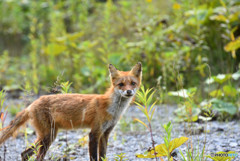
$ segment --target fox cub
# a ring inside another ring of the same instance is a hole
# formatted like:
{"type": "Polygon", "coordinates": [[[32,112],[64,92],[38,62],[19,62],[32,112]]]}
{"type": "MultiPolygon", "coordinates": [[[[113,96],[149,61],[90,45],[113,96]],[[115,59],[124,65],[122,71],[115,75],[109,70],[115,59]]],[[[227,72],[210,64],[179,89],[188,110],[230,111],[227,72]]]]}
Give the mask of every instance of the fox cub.
{"type": "MultiPolygon", "coordinates": [[[[101,95],[97,94],[62,94],[41,96],[40,98],[35,101],[24,110],[17,114],[16,118],[4,129],[0,133],[0,145],[6,140],[13,135],[14,132],[22,125],[29,120],[35,129],[38,138],[35,141],[35,146],[40,147],[37,152],[37,160],[43,160],[48,149],[56,137],[59,129],[91,128],[89,135],[89,153],[91,161],[95,161],[102,160],[106,154],[108,138],[110,133],[128,106],[129,106],[141,83],[142,73],[142,66],[139,61],[130,71],[119,71],[110,63],[109,68],[111,83],[111,87],[105,92],[107,93],[101,95]]],[[[30,147],[21,153],[22,160],[24,161],[34,154],[34,147],[30,147]]]]}

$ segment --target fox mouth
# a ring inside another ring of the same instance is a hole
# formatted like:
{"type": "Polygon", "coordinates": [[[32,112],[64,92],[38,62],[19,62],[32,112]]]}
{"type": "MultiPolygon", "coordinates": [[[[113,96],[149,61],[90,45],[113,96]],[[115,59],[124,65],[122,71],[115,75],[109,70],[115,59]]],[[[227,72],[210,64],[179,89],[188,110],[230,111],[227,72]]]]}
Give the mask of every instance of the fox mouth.
{"type": "Polygon", "coordinates": [[[125,97],[129,97],[134,96],[132,94],[129,94],[125,95],[125,97]]]}

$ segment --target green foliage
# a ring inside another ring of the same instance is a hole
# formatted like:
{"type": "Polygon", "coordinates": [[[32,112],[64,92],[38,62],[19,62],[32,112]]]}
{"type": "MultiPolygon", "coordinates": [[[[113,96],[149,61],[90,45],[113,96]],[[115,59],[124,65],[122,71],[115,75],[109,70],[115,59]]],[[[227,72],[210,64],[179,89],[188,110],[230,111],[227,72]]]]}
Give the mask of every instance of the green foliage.
{"type": "Polygon", "coordinates": [[[178,109],[177,108],[174,112],[177,116],[175,119],[175,121],[179,122],[183,121],[194,122],[198,120],[198,117],[201,112],[201,110],[196,103],[195,98],[197,96],[195,96],[197,89],[198,88],[191,88],[187,89],[182,89],[178,91],[170,91],[168,94],[168,95],[178,97],[180,98],[180,101],[178,109]]]}
{"type": "MultiPolygon", "coordinates": [[[[164,140],[165,148],[164,152],[167,153],[168,160],[170,160],[171,156],[171,154],[172,150],[176,149],[174,148],[175,149],[170,149],[171,134],[172,128],[173,127],[171,123],[171,121],[169,121],[168,124],[163,125],[164,129],[166,133],[166,136],[164,136],[164,140]]],[[[172,144],[171,146],[173,146],[172,144]]]]}
{"type": "Polygon", "coordinates": [[[133,120],[137,121],[143,125],[148,129],[151,136],[152,146],[154,153],[153,153],[155,157],[154,157],[156,160],[157,161],[157,158],[155,149],[155,145],[152,132],[152,127],[151,123],[155,110],[157,106],[155,106],[155,105],[157,101],[156,100],[153,104],[152,102],[153,100],[153,96],[155,92],[156,91],[151,91],[154,89],[147,89],[145,90],[144,86],[141,86],[141,91],[140,89],[137,93],[137,99],[141,102],[134,102],[137,104],[137,108],[141,110],[146,117],[147,119],[147,124],[140,120],[136,118],[133,120]]]}
{"type": "Polygon", "coordinates": [[[44,1],[46,0],[32,1],[3,0],[0,4],[1,11],[0,16],[0,36],[2,40],[0,44],[0,86],[7,86],[18,85],[18,87],[28,84],[35,93],[52,85],[59,74],[64,73],[63,80],[74,82],[72,88],[83,93],[96,92],[102,92],[108,84],[107,80],[108,72],[106,67],[107,63],[112,63],[127,71],[137,60],[143,62],[144,68],[144,83],[147,87],[154,86],[157,82],[157,77],[162,76],[160,84],[164,90],[175,90],[173,84],[177,84],[176,71],[179,71],[183,85],[187,88],[200,84],[206,77],[206,62],[210,65],[214,75],[232,72],[239,62],[237,58],[239,43],[239,2],[235,0],[230,1],[224,0],[202,1],[198,0],[193,2],[187,1],[154,1],[150,0],[144,1],[137,1],[119,0],[115,2],[110,0],[105,3],[99,3],[94,0],[44,1]]]}
{"type": "Polygon", "coordinates": [[[88,144],[88,135],[84,136],[78,140],[79,145],[82,147],[83,147],[88,144]]]}
{"type": "Polygon", "coordinates": [[[4,128],[4,124],[8,111],[7,110],[8,106],[5,107],[4,105],[5,99],[5,93],[2,89],[0,92],[0,121],[1,119],[0,126],[0,131],[4,128]]]}
{"type": "Polygon", "coordinates": [[[212,119],[212,117],[216,116],[220,116],[219,119],[226,120],[230,119],[237,114],[238,110],[237,101],[239,98],[239,92],[236,88],[235,81],[239,81],[240,76],[238,71],[234,73],[224,74],[219,74],[216,76],[211,76],[206,79],[205,83],[207,87],[203,89],[212,98],[208,98],[203,101],[196,99],[196,95],[197,88],[182,89],[178,91],[172,91],[168,92],[168,96],[174,96],[180,98],[179,108],[174,112],[177,116],[175,120],[178,121],[196,121],[200,119],[204,121],[208,121],[212,119]],[[213,111],[217,111],[221,115],[214,115],[213,111]]]}
{"type": "MultiPolygon", "coordinates": [[[[140,102],[141,103],[137,102],[134,103],[136,103],[138,108],[144,113],[146,117],[148,122],[151,123],[152,118],[157,106],[154,105],[158,102],[156,101],[155,101],[152,103],[154,93],[156,92],[151,90],[154,90],[151,88],[152,89],[147,89],[145,90],[144,86],[141,86],[141,88],[137,93],[137,97],[140,102]]],[[[144,126],[148,128],[148,127],[145,123],[138,119],[134,119],[137,121],[144,125],[144,126]]]]}
{"type": "Polygon", "coordinates": [[[237,73],[230,74],[232,73],[226,74],[218,74],[217,76],[213,76],[209,78],[204,82],[209,85],[210,85],[211,88],[209,89],[213,89],[209,94],[211,97],[216,98],[214,97],[224,99],[228,101],[232,101],[236,100],[238,95],[238,91],[237,90],[235,86],[234,88],[234,81],[236,81],[240,79],[239,71],[235,72],[237,73]]]}
{"type": "Polygon", "coordinates": [[[62,90],[61,88],[61,93],[65,94],[70,92],[69,91],[69,90],[72,83],[69,83],[69,81],[65,82],[62,82],[61,85],[62,90]]]}
{"type": "Polygon", "coordinates": [[[202,150],[198,148],[200,147],[199,146],[196,148],[188,148],[186,153],[187,153],[185,157],[183,153],[180,148],[180,153],[183,161],[206,161],[205,154],[204,156],[205,148],[205,144],[202,150]]]}
{"type": "Polygon", "coordinates": [[[166,136],[164,136],[164,144],[162,144],[155,146],[155,149],[151,149],[147,151],[143,154],[137,154],[136,157],[141,158],[152,158],[166,156],[168,157],[168,161],[173,160],[171,156],[171,154],[173,151],[173,150],[177,148],[186,142],[188,139],[189,138],[185,137],[176,138],[171,141],[171,131],[173,126],[172,126],[171,122],[168,122],[168,124],[163,125],[165,132],[166,136]]]}
{"type": "Polygon", "coordinates": [[[128,160],[123,158],[126,158],[125,153],[122,153],[118,155],[117,154],[114,160],[117,161],[126,161],[128,160]]]}
{"type": "MultiPolygon", "coordinates": [[[[167,144],[161,144],[156,146],[155,148],[157,153],[157,157],[166,156],[168,156],[168,160],[170,160],[171,154],[172,151],[180,146],[185,143],[188,139],[187,137],[179,137],[181,138],[176,138],[171,141],[168,142],[168,146],[165,145],[167,144]]],[[[154,152],[155,151],[151,150],[149,151],[148,151],[143,154],[138,154],[137,157],[140,158],[152,158],[156,157],[154,156],[154,152]]]]}
{"type": "Polygon", "coordinates": [[[231,115],[235,115],[237,112],[237,107],[231,103],[222,101],[222,100],[217,99],[213,99],[211,100],[210,100],[212,104],[214,110],[216,110],[223,113],[227,113],[231,115]]]}
{"type": "Polygon", "coordinates": [[[205,81],[209,86],[209,89],[211,89],[211,91],[209,91],[209,96],[211,96],[213,98],[208,100],[208,104],[211,104],[212,108],[212,110],[215,110],[221,113],[222,118],[227,119],[232,116],[236,115],[238,110],[237,105],[236,103],[239,97],[239,92],[236,88],[236,86],[234,82],[239,80],[240,76],[239,75],[239,71],[238,71],[234,73],[224,74],[218,74],[217,76],[213,76],[205,81]]]}
{"type": "Polygon", "coordinates": [[[8,108],[8,112],[12,115],[10,116],[15,116],[17,113],[21,111],[21,107],[19,106],[15,107],[17,106],[12,106],[8,108]]]}
{"type": "Polygon", "coordinates": [[[30,146],[30,148],[32,148],[35,156],[32,156],[27,159],[30,161],[34,161],[36,154],[37,156],[38,151],[42,145],[37,144],[39,143],[34,144],[36,143],[32,143],[30,146]]]}

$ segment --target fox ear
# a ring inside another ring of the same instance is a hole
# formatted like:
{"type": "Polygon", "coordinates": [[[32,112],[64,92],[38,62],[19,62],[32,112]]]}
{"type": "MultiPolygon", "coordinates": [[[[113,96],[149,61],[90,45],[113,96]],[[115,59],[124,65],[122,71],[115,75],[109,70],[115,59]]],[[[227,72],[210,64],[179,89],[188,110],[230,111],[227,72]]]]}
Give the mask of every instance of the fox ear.
{"type": "Polygon", "coordinates": [[[131,72],[134,76],[139,77],[143,76],[142,75],[142,66],[141,62],[138,62],[131,70],[131,72]]]}
{"type": "Polygon", "coordinates": [[[111,64],[109,64],[109,70],[111,78],[117,78],[119,75],[118,70],[111,64]]]}

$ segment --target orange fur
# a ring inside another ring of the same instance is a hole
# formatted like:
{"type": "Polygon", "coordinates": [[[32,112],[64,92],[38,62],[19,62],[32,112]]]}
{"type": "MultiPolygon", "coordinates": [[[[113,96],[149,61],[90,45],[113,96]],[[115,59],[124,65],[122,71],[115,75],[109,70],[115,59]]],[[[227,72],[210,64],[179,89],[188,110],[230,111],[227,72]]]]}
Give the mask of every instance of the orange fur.
{"type": "MultiPolygon", "coordinates": [[[[38,151],[37,160],[43,160],[47,150],[57,135],[58,129],[65,129],[88,128],[92,129],[89,135],[90,140],[89,143],[90,160],[99,160],[106,155],[106,150],[108,137],[111,131],[114,127],[122,114],[129,104],[134,96],[141,83],[141,63],[139,63],[133,67],[131,71],[125,72],[117,70],[113,65],[109,65],[109,69],[111,78],[112,85],[103,95],[95,94],[63,94],[42,96],[31,104],[30,106],[18,114],[16,118],[11,122],[9,126],[0,133],[0,144],[13,135],[16,130],[27,121],[29,120],[35,129],[37,135],[36,144],[42,145],[38,151]],[[98,146],[99,148],[99,156],[98,153],[98,146]]],[[[22,160],[27,160],[27,158],[33,154],[33,150],[29,148],[22,153],[22,160]]]]}

